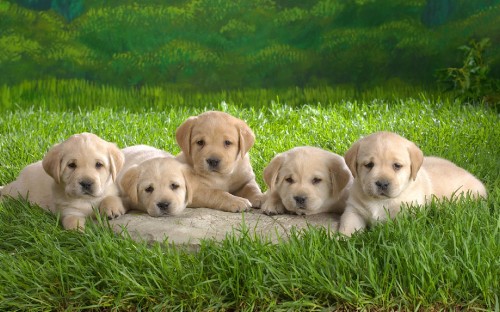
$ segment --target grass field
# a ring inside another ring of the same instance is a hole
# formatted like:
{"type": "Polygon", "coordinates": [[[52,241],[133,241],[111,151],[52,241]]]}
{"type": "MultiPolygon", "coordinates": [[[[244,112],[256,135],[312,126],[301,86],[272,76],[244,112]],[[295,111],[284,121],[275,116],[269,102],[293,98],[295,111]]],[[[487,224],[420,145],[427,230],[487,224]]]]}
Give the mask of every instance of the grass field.
{"type": "Polygon", "coordinates": [[[416,92],[378,90],[360,95],[341,88],[237,91],[206,94],[187,94],[159,89],[125,90],[94,86],[81,82],[49,81],[23,84],[15,87],[0,87],[0,185],[12,181],[24,166],[41,158],[50,146],[77,132],[92,132],[123,147],[136,144],[149,144],[174,153],[180,152],[174,138],[175,129],[188,117],[210,109],[223,110],[247,121],[256,134],[257,140],[250,153],[257,180],[264,190],[262,170],[275,154],[299,145],[312,145],[343,154],[355,140],[366,134],[380,130],[394,131],[417,143],[426,155],[437,155],[451,160],[479,177],[487,186],[489,199],[477,202],[468,199],[434,202],[421,210],[411,209],[396,219],[346,240],[337,240],[336,234],[315,228],[294,233],[289,240],[276,245],[249,234],[245,226],[222,242],[204,241],[197,254],[163,244],[149,245],[114,235],[104,222],[90,227],[82,234],[62,230],[56,217],[22,201],[10,200],[0,204],[0,310],[272,310],[348,310],[355,309],[452,310],[461,309],[500,310],[500,120],[498,112],[488,107],[468,105],[416,92]]]}

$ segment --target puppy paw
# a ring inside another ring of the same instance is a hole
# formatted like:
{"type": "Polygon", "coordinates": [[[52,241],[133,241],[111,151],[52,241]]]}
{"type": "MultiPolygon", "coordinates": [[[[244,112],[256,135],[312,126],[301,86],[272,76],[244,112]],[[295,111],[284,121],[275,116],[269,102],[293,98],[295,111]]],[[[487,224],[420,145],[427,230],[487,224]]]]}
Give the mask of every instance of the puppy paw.
{"type": "Polygon", "coordinates": [[[249,199],[253,208],[261,208],[263,203],[264,203],[265,199],[265,195],[263,194],[259,195],[257,195],[252,198],[249,199]]]}
{"type": "Polygon", "coordinates": [[[271,215],[284,214],[286,210],[282,203],[280,202],[276,202],[272,203],[268,201],[264,202],[264,203],[261,208],[263,213],[267,215],[271,215]]]}
{"type": "Polygon", "coordinates": [[[61,218],[61,222],[62,224],[64,229],[69,230],[76,230],[82,232],[84,231],[85,225],[85,217],[83,217],[72,215],[66,215],[61,218]]]}
{"type": "Polygon", "coordinates": [[[126,210],[120,198],[112,196],[111,196],[104,198],[99,207],[100,214],[108,217],[108,219],[113,219],[122,215],[126,213],[126,210]]]}
{"type": "Polygon", "coordinates": [[[352,207],[347,207],[344,213],[342,214],[339,225],[339,232],[349,238],[355,232],[363,230],[367,225],[366,220],[359,214],[350,209],[352,207]]]}
{"type": "Polygon", "coordinates": [[[235,197],[231,202],[227,203],[227,211],[232,212],[242,212],[250,210],[252,206],[252,204],[248,199],[239,197],[235,197]]]}
{"type": "Polygon", "coordinates": [[[108,219],[113,219],[125,214],[125,209],[122,207],[107,207],[105,208],[100,208],[100,213],[108,217],[108,219]]]}

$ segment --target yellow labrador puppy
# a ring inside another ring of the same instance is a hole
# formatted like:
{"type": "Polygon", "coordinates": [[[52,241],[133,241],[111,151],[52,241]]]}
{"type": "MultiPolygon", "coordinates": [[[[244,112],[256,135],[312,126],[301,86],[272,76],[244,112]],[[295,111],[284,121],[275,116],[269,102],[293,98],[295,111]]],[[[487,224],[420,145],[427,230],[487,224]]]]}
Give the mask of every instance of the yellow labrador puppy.
{"type": "Polygon", "coordinates": [[[412,142],[394,133],[388,132],[378,132],[356,141],[345,155],[345,160],[355,179],[350,191],[345,212],[341,217],[339,231],[349,237],[353,232],[362,229],[378,220],[384,220],[388,214],[392,218],[400,211],[402,203],[423,205],[433,197],[446,198],[467,193],[475,197],[487,197],[485,186],[470,173],[447,160],[435,157],[424,157],[422,151],[412,142]]]}
{"type": "Polygon", "coordinates": [[[177,215],[183,212],[187,204],[191,201],[192,193],[189,182],[186,178],[187,171],[189,171],[189,167],[181,163],[170,154],[162,150],[157,149],[153,147],[144,145],[139,145],[126,148],[122,150],[125,156],[125,164],[123,169],[118,176],[117,181],[120,187],[124,204],[127,210],[131,209],[143,211],[154,217],[173,215],[177,215]]]}
{"type": "Polygon", "coordinates": [[[233,212],[244,211],[252,207],[260,207],[262,199],[262,193],[255,179],[255,175],[251,166],[248,151],[253,146],[255,137],[252,131],[244,121],[223,112],[211,111],[189,118],[176,129],[176,139],[182,151],[176,158],[192,167],[194,175],[192,180],[194,192],[192,202],[189,207],[204,207],[233,212]]]}
{"type": "Polygon", "coordinates": [[[65,229],[83,229],[85,225],[85,218],[92,215],[94,206],[103,213],[111,217],[124,213],[124,208],[118,195],[118,189],[114,182],[117,175],[124,163],[124,158],[122,153],[115,144],[106,141],[91,133],[75,134],[63,142],[55,145],[47,152],[42,161],[37,162],[26,167],[15,181],[5,186],[1,191],[2,195],[9,195],[15,197],[20,196],[54,213],[60,212],[62,224],[65,229]]]}
{"type": "Polygon", "coordinates": [[[300,215],[307,215],[325,212],[343,213],[349,187],[352,183],[352,176],[344,160],[341,156],[319,148],[306,146],[304,147],[297,147],[275,156],[265,169],[263,175],[268,188],[265,201],[262,206],[263,212],[270,215],[283,213],[287,211],[300,215]]]}

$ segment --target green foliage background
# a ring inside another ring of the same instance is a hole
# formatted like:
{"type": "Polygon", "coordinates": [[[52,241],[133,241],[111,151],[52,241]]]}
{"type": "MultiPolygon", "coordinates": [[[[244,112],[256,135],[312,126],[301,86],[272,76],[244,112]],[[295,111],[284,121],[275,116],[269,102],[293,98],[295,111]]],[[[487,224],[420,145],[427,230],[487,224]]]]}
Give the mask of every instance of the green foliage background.
{"type": "Polygon", "coordinates": [[[234,88],[335,85],[353,85],[359,88],[375,86],[388,83],[398,83],[426,85],[434,84],[436,70],[460,65],[461,52],[456,48],[474,39],[490,38],[492,44],[485,57],[490,61],[492,77],[500,77],[500,0],[320,0],[308,1],[286,0],[181,0],[170,1],[148,0],[139,1],[121,0],[98,1],[94,0],[0,0],[0,84],[14,85],[26,80],[53,78],[63,79],[74,78],[121,86],[165,85],[186,88],[215,90],[234,88]]]}

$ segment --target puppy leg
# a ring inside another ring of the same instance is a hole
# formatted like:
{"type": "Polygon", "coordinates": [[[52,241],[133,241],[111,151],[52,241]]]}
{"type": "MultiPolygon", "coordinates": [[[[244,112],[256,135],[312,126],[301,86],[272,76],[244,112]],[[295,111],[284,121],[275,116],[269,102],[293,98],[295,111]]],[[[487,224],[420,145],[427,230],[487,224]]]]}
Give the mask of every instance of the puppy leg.
{"type": "Polygon", "coordinates": [[[262,205],[262,210],[264,214],[269,215],[283,214],[286,210],[284,206],[278,193],[279,192],[271,192],[268,194],[266,194],[266,198],[262,205]]]}
{"type": "Polygon", "coordinates": [[[250,202],[252,207],[256,208],[260,208],[264,200],[264,196],[261,191],[260,188],[257,183],[253,180],[243,186],[241,189],[234,193],[234,195],[248,199],[250,202]]]}
{"type": "Polygon", "coordinates": [[[239,212],[246,211],[250,209],[252,205],[248,199],[236,196],[224,191],[217,189],[211,189],[203,187],[195,191],[193,195],[193,199],[189,207],[200,208],[204,207],[209,208],[230,212],[239,212]]]}
{"type": "Polygon", "coordinates": [[[61,216],[61,221],[64,229],[69,230],[77,230],[83,232],[83,231],[85,227],[85,217],[82,216],[72,215],[61,216]]]}
{"type": "Polygon", "coordinates": [[[101,202],[99,206],[99,210],[101,214],[106,216],[110,219],[112,219],[122,215],[126,213],[126,209],[122,201],[119,197],[115,196],[106,196],[101,202]]]}
{"type": "Polygon", "coordinates": [[[361,230],[365,228],[367,224],[365,220],[362,216],[351,209],[348,206],[345,211],[342,215],[340,221],[339,228],[339,232],[349,237],[355,232],[361,230]]]}

